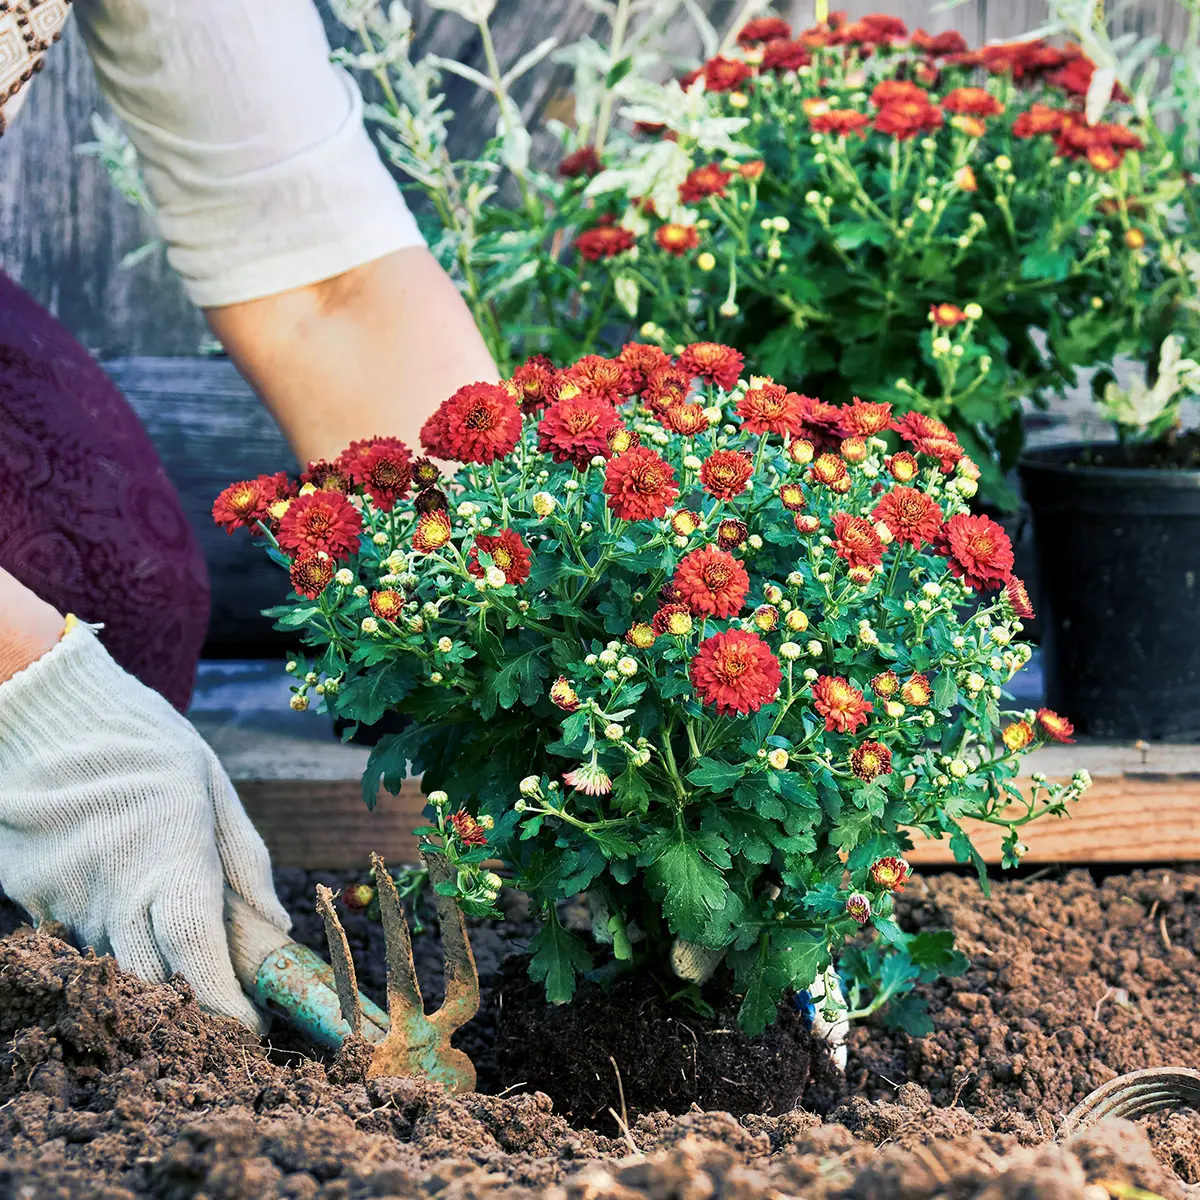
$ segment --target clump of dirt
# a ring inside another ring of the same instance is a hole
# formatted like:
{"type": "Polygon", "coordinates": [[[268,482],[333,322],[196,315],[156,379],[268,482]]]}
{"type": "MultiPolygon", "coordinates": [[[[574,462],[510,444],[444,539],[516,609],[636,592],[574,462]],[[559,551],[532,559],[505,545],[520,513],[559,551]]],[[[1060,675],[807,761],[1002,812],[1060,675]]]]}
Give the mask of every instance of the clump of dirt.
{"type": "Polygon", "coordinates": [[[778,1020],[756,1039],[749,1038],[737,1025],[737,1002],[713,995],[716,1004],[708,1014],[683,1000],[672,1000],[660,981],[645,972],[621,977],[610,989],[585,981],[569,1005],[547,1006],[542,985],[529,980],[526,959],[514,956],[490,986],[487,1003],[495,1041],[480,1085],[497,1092],[517,1085],[549,1094],[557,1109],[577,1124],[613,1128],[611,1112],[663,1110],[682,1114],[695,1105],[742,1115],[749,1113],[782,1114],[801,1104],[812,1111],[827,1111],[844,1091],[844,1079],[832,1064],[825,1046],[813,1037],[804,1018],[790,1002],[779,1005],[778,1020]]]}
{"type": "Polygon", "coordinates": [[[939,982],[926,992],[936,1031],[924,1039],[862,1026],[851,1032],[850,1086],[871,1098],[888,1098],[896,1084],[911,1080],[928,1089],[939,1107],[961,1106],[991,1125],[1021,1116],[1048,1138],[1060,1117],[1091,1091],[1120,1074],[1145,1067],[1200,1064],[1200,873],[1162,869],[1095,881],[1087,871],[1074,870],[1059,878],[997,884],[990,899],[982,896],[974,880],[947,874],[918,880],[899,908],[905,927],[954,928],[959,946],[973,964],[965,976],[939,982]]]}

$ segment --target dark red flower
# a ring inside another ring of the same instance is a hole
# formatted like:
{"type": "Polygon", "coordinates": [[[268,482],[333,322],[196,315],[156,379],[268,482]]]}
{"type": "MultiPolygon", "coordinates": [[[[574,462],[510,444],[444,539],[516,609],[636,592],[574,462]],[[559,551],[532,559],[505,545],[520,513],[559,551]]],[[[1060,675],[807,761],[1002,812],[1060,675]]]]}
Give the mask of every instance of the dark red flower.
{"type": "Polygon", "coordinates": [[[574,245],[580,256],[589,261],[612,258],[633,248],[636,240],[632,232],[620,226],[612,225],[600,225],[584,231],[577,236],[574,245]]]}
{"type": "Polygon", "coordinates": [[[1010,539],[1001,526],[989,517],[960,514],[949,518],[943,528],[939,551],[947,556],[950,571],[970,588],[983,591],[1002,587],[1011,576],[1014,560],[1010,539]]]}
{"type": "Polygon", "coordinates": [[[319,491],[349,492],[352,477],[341,465],[323,460],[309,461],[307,469],[300,475],[300,485],[311,484],[319,491]]]}
{"type": "Polygon", "coordinates": [[[908,80],[886,79],[875,85],[870,97],[870,103],[880,108],[892,103],[906,102],[919,103],[929,103],[929,94],[924,88],[908,80]]]}
{"type": "Polygon", "coordinates": [[[394,623],[398,622],[402,618],[405,601],[403,593],[393,589],[372,591],[369,601],[369,605],[373,614],[380,619],[394,623]]]}
{"type": "Polygon", "coordinates": [[[709,420],[703,407],[696,403],[679,403],[670,407],[661,416],[662,425],[673,432],[688,437],[693,437],[705,431],[709,426],[709,420]]]}
{"type": "Polygon", "coordinates": [[[700,239],[696,226],[669,223],[661,226],[655,231],[655,240],[662,249],[673,256],[681,257],[699,246],[700,239]]]}
{"type": "Polygon", "coordinates": [[[1025,620],[1034,620],[1035,614],[1027,588],[1024,582],[1014,575],[1006,583],[1004,589],[1005,598],[1015,617],[1025,620]]]}
{"type": "Polygon", "coordinates": [[[942,127],[944,119],[941,109],[927,101],[891,101],[878,111],[873,126],[879,132],[904,141],[923,133],[933,132],[942,127]]]}
{"type": "Polygon", "coordinates": [[[948,30],[932,36],[922,29],[918,29],[912,35],[910,43],[913,48],[931,57],[941,57],[946,55],[964,53],[968,51],[968,43],[960,31],[948,30]]]}
{"type": "Polygon", "coordinates": [[[918,550],[922,544],[935,542],[940,534],[943,514],[941,509],[928,495],[914,488],[901,486],[893,489],[880,500],[872,511],[872,517],[884,523],[898,542],[908,544],[918,550]]]}
{"type": "Polygon", "coordinates": [[[735,518],[725,518],[718,523],[716,532],[718,548],[730,551],[740,548],[746,542],[748,535],[748,527],[744,522],[735,518]]]}
{"type": "Polygon", "coordinates": [[[344,494],[318,491],[292,499],[282,519],[276,536],[282,550],[292,555],[322,552],[337,560],[348,558],[358,550],[362,518],[344,494]]]}
{"type": "Polygon", "coordinates": [[[396,501],[408,491],[412,477],[412,460],[407,447],[395,439],[377,439],[373,445],[365,445],[356,456],[344,458],[351,480],[364,488],[370,496],[375,508],[383,512],[391,512],[396,501]]]}
{"type": "Polygon", "coordinates": [[[659,608],[652,619],[652,629],[658,635],[687,636],[693,629],[693,619],[691,609],[685,604],[673,602],[666,603],[659,608]]]}
{"type": "Polygon", "coordinates": [[[642,391],[641,399],[652,411],[660,415],[675,405],[683,403],[692,392],[692,374],[680,366],[668,365],[652,370],[642,391]]]}
{"type": "Polygon", "coordinates": [[[692,377],[698,376],[724,390],[729,390],[737,383],[744,363],[744,356],[737,350],[722,344],[710,342],[701,342],[688,345],[680,356],[680,368],[692,377]]]}
{"type": "Polygon", "coordinates": [[[290,579],[293,589],[300,595],[308,599],[316,599],[332,581],[334,572],[333,560],[323,552],[306,551],[297,555],[290,567],[290,579]]]}
{"type": "Polygon", "coordinates": [[[902,451],[885,459],[888,471],[898,482],[909,483],[918,476],[920,469],[917,459],[907,451],[902,451]]]}
{"type": "Polygon", "coordinates": [[[883,544],[872,523],[863,517],[844,512],[836,512],[833,519],[835,537],[834,552],[851,566],[878,566],[882,561],[884,549],[883,544]]]}
{"type": "Polygon", "coordinates": [[[712,635],[703,641],[689,667],[689,675],[696,694],[702,703],[712,706],[722,715],[735,716],[757,711],[774,700],[779,690],[782,674],[778,660],[764,641],[756,634],[740,630],[729,630],[712,635]]]}
{"type": "Polygon", "coordinates": [[[482,826],[465,808],[449,815],[449,821],[458,839],[464,847],[481,846],[487,845],[486,833],[482,826]]]}
{"type": "Polygon", "coordinates": [[[753,69],[746,63],[740,60],[718,56],[707,61],[702,68],[706,92],[721,92],[737,90],[754,74],[753,69]]]}
{"type": "Polygon", "coordinates": [[[781,18],[774,16],[765,16],[749,20],[738,33],[737,40],[738,45],[745,48],[782,39],[789,39],[792,34],[791,26],[781,18]]]}
{"type": "Polygon", "coordinates": [[[801,432],[805,440],[811,442],[815,450],[819,453],[839,448],[843,435],[843,409],[815,398],[801,395],[799,399],[801,411],[801,432]]]}
{"type": "Polygon", "coordinates": [[[1061,110],[1052,108],[1036,102],[1027,111],[1020,113],[1012,125],[1012,133],[1017,138],[1026,139],[1045,134],[1057,134],[1061,129],[1068,114],[1061,110]]]}
{"type": "Polygon", "coordinates": [[[779,73],[792,72],[810,64],[812,60],[809,48],[801,41],[780,41],[769,42],[764,48],[761,70],[779,73]]]}
{"type": "Polygon", "coordinates": [[[711,163],[693,169],[679,187],[680,200],[684,204],[696,204],[707,198],[714,196],[725,197],[727,186],[732,177],[732,173],[723,169],[716,163],[711,163]]]}
{"type": "Polygon", "coordinates": [[[557,399],[561,380],[560,374],[547,356],[538,354],[532,357],[515,370],[507,385],[518,401],[524,413],[536,413],[557,399]]]}
{"type": "Polygon", "coordinates": [[[905,884],[911,877],[911,867],[904,859],[896,856],[886,856],[873,863],[870,869],[870,876],[874,884],[883,891],[902,892],[905,884]]]}
{"type": "Polygon", "coordinates": [[[679,597],[697,615],[725,618],[734,616],[743,608],[749,589],[749,577],[742,563],[727,552],[712,546],[705,546],[686,555],[677,566],[673,579],[679,597]]]}
{"type": "Polygon", "coordinates": [[[702,462],[699,474],[701,484],[708,493],[720,499],[731,500],[745,490],[753,473],[753,463],[750,455],[734,450],[716,450],[702,462]]]}
{"type": "Polygon", "coordinates": [[[623,427],[619,415],[611,404],[591,396],[578,395],[561,399],[547,409],[538,426],[539,447],[542,452],[551,454],[555,462],[571,461],[577,470],[585,470],[594,456],[609,456],[609,436],[623,427]]]}
{"type": "Polygon", "coordinates": [[[421,442],[432,456],[468,463],[488,464],[508,454],[515,448],[521,432],[521,411],[514,396],[500,384],[474,383],[462,387],[440,406],[421,429],[421,442]]]}
{"type": "Polygon", "coordinates": [[[835,109],[831,108],[809,115],[810,127],[814,133],[842,136],[853,134],[864,136],[866,127],[870,125],[871,119],[867,114],[851,109],[835,109]]]}
{"type": "Polygon", "coordinates": [[[483,578],[486,572],[479,562],[479,554],[484,553],[491,557],[493,565],[503,571],[507,585],[519,585],[527,581],[531,572],[531,551],[517,532],[511,529],[503,529],[496,535],[478,534],[468,556],[467,569],[473,576],[483,578]]]}
{"type": "Polygon", "coordinates": [[[654,451],[646,447],[638,446],[612,458],[607,466],[603,491],[608,497],[608,507],[622,520],[637,521],[661,518],[679,494],[673,467],[654,451]]]}
{"type": "Polygon", "coordinates": [[[561,161],[558,168],[558,174],[565,178],[591,177],[597,174],[603,169],[603,165],[594,147],[588,145],[579,148],[564,157],[561,161]]]}
{"type": "Polygon", "coordinates": [[[860,779],[869,782],[881,776],[892,773],[892,757],[890,749],[881,743],[869,740],[857,745],[851,752],[849,758],[852,772],[860,779]]]}
{"type": "Polygon", "coordinates": [[[757,386],[749,388],[737,402],[736,410],[746,432],[758,435],[772,433],[783,435],[800,433],[803,425],[804,407],[800,396],[781,385],[766,378],[757,386]]]}
{"type": "Polygon", "coordinates": [[[914,447],[915,452],[938,458],[943,471],[949,473],[964,454],[952,431],[940,420],[919,412],[908,412],[894,424],[895,430],[914,447]]]}
{"type": "Polygon", "coordinates": [[[642,391],[653,373],[659,369],[671,366],[671,359],[660,347],[651,344],[635,343],[625,343],[617,357],[618,361],[625,367],[631,389],[636,392],[642,391]]]}
{"type": "Polygon", "coordinates": [[[825,727],[827,732],[853,733],[857,728],[867,722],[867,714],[874,710],[872,704],[864,699],[863,693],[841,676],[821,676],[812,685],[814,706],[819,715],[825,718],[825,727]]]}
{"type": "Polygon", "coordinates": [[[615,406],[620,403],[631,390],[629,374],[624,365],[618,360],[591,354],[585,356],[564,372],[563,381],[575,384],[580,394],[598,399],[615,406]]]}
{"type": "Polygon", "coordinates": [[[1043,733],[1054,741],[1068,744],[1073,742],[1074,727],[1070,721],[1048,708],[1042,708],[1037,711],[1036,721],[1043,733]]]}
{"type": "Polygon", "coordinates": [[[798,512],[806,507],[807,501],[803,487],[798,483],[783,483],[779,489],[779,495],[784,508],[792,512],[798,512]]]}

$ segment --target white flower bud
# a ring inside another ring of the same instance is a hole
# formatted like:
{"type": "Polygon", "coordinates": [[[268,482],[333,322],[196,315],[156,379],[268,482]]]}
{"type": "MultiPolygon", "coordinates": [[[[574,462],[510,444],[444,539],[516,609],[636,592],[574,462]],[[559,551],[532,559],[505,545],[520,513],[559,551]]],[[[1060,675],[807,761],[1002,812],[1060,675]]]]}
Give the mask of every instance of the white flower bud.
{"type": "Polygon", "coordinates": [[[354,582],[354,576],[353,572],[346,568],[341,568],[336,572],[334,577],[337,584],[343,587],[350,587],[354,582]]]}
{"type": "Polygon", "coordinates": [[[814,639],[807,643],[807,650],[810,657],[821,657],[824,653],[824,646],[822,642],[814,639]]]}
{"type": "Polygon", "coordinates": [[[788,751],[782,748],[774,748],[767,755],[768,762],[771,767],[776,770],[782,770],[787,768],[789,761],[789,756],[788,751]]]}
{"type": "Polygon", "coordinates": [[[381,531],[373,535],[372,542],[377,546],[386,546],[389,540],[387,534],[381,531]]]}
{"type": "Polygon", "coordinates": [[[373,616],[363,617],[360,626],[362,633],[372,634],[377,633],[379,628],[377,620],[373,616]]]}
{"type": "Polygon", "coordinates": [[[624,727],[616,722],[605,725],[604,736],[610,741],[620,741],[624,734],[624,727]]]}
{"type": "Polygon", "coordinates": [[[787,661],[794,661],[800,657],[802,653],[802,649],[799,644],[791,641],[786,641],[779,646],[779,653],[782,658],[787,661]]]}
{"type": "Polygon", "coordinates": [[[437,641],[437,649],[444,654],[449,653],[453,650],[454,644],[451,638],[444,636],[437,641]]]}
{"type": "Polygon", "coordinates": [[[548,492],[540,491],[532,497],[532,506],[536,515],[542,518],[546,518],[553,513],[557,505],[555,497],[548,492]]]}
{"type": "Polygon", "coordinates": [[[631,657],[625,656],[620,658],[617,664],[617,668],[620,674],[628,678],[636,675],[638,670],[638,663],[631,657]]]}
{"type": "Polygon", "coordinates": [[[428,794],[427,800],[429,804],[436,808],[441,808],[449,803],[449,798],[447,793],[442,790],[436,790],[428,794]]]}
{"type": "Polygon", "coordinates": [[[488,586],[494,589],[498,589],[505,586],[507,581],[504,571],[498,567],[494,565],[487,568],[485,575],[485,579],[488,586]]]}
{"type": "Polygon", "coordinates": [[[299,694],[294,694],[290,697],[289,704],[294,711],[306,711],[309,706],[309,701],[307,696],[299,694]]]}

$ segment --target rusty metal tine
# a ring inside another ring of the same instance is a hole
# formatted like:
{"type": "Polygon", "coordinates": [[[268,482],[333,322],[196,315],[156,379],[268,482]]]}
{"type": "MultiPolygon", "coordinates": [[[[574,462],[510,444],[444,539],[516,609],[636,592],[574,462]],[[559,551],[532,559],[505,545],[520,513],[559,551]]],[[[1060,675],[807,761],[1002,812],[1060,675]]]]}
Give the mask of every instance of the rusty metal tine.
{"type": "Polygon", "coordinates": [[[422,851],[422,859],[429,873],[439,921],[444,959],[445,998],[441,1007],[429,1017],[430,1022],[442,1030],[447,1040],[453,1031],[463,1026],[475,1016],[480,1006],[479,978],[462,911],[453,896],[442,895],[435,885],[449,881],[453,869],[444,855],[434,854],[427,855],[422,851]]]}
{"type": "Polygon", "coordinates": [[[1113,1079],[1090,1094],[1067,1115],[1058,1135],[1060,1139],[1065,1139],[1088,1128],[1109,1117],[1124,1117],[1132,1119],[1167,1109],[1185,1106],[1200,1107],[1200,1072],[1189,1068],[1168,1067],[1143,1069],[1113,1079]]]}
{"type": "Polygon", "coordinates": [[[316,889],[317,895],[317,911],[323,921],[342,1015],[354,1036],[361,1036],[363,1015],[354,966],[345,932],[333,904],[333,894],[328,887],[318,884],[316,889]]]}
{"type": "Polygon", "coordinates": [[[393,1030],[403,1025],[404,1018],[415,1012],[423,1012],[423,1001],[414,965],[409,928],[394,882],[381,857],[372,852],[371,861],[385,942],[388,1010],[393,1030]]]}

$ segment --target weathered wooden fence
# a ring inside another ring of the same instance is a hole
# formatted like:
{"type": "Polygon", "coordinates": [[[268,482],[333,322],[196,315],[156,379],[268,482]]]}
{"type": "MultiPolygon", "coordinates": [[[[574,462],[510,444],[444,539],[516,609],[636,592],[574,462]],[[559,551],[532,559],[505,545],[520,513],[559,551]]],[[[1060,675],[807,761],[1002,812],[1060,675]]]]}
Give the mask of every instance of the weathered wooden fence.
{"type": "MultiPolygon", "coordinates": [[[[142,239],[138,215],[113,192],[99,163],[73,154],[73,146],[90,139],[90,115],[103,107],[81,39],[72,28],[51,55],[22,116],[0,142],[0,266],[61,318],[100,357],[194,353],[204,333],[203,323],[160,258],[128,271],[119,266],[122,256],[142,239]]],[[[931,32],[958,27],[972,42],[1018,35],[1045,18],[1045,0],[976,0],[952,11],[937,11],[938,0],[838,0],[833,6],[857,15],[883,9],[931,32]]],[[[500,0],[495,21],[497,47],[502,61],[510,61],[551,31],[568,43],[595,27],[596,15],[579,0],[500,0]]],[[[482,51],[476,31],[458,16],[432,9],[422,0],[416,6],[420,45],[482,67],[482,51]]],[[[1122,26],[1158,31],[1169,38],[1183,28],[1183,12],[1176,0],[1142,0],[1115,17],[1122,26]]],[[[469,117],[482,111],[480,97],[468,83],[449,77],[451,107],[459,113],[465,151],[491,127],[469,117]]],[[[532,119],[568,84],[565,71],[538,70],[517,95],[532,119]]],[[[812,0],[794,0],[777,6],[799,24],[812,18],[812,0]]],[[[702,0],[718,27],[730,19],[735,0],[702,0]]],[[[346,31],[329,16],[326,23],[334,43],[345,43],[346,31]]]]}

